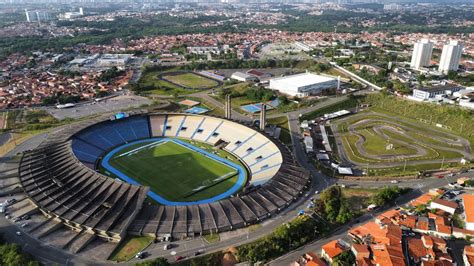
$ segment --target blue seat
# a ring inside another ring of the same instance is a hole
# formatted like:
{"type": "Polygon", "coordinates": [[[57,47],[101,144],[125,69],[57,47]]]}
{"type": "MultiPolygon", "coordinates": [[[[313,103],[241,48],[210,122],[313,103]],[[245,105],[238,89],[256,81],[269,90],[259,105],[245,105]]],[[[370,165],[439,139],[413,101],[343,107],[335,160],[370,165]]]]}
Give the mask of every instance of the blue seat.
{"type": "Polygon", "coordinates": [[[72,140],[72,148],[74,153],[79,160],[82,161],[93,163],[96,161],[103,152],[104,151],[83,141],[79,139],[76,138],[72,140]]]}

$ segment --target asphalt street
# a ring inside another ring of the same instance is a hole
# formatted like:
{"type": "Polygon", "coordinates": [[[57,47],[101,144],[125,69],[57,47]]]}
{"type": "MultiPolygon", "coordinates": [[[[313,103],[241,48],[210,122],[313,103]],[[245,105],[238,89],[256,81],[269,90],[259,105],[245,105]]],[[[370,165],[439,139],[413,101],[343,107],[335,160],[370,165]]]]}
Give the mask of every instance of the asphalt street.
{"type": "MultiPolygon", "coordinates": [[[[325,176],[310,163],[300,142],[299,115],[345,100],[347,96],[330,98],[311,107],[296,111],[287,113],[292,141],[293,153],[300,164],[311,172],[312,180],[312,185],[309,192],[278,215],[265,221],[254,229],[250,230],[246,229],[225,233],[229,237],[216,243],[209,244],[204,242],[202,238],[197,238],[190,240],[173,242],[174,246],[172,250],[176,251],[179,256],[191,257],[197,250],[204,249],[208,253],[253,241],[272,232],[274,228],[293,219],[299,210],[304,209],[309,199],[314,196],[314,191],[320,191],[337,182],[368,187],[372,186],[376,187],[389,184],[389,182],[375,182],[341,181],[325,176]]],[[[16,236],[17,227],[3,217],[0,217],[0,232],[5,233],[8,239],[23,246],[26,250],[43,262],[47,264],[57,263],[62,265],[69,264],[92,264],[86,258],[72,254],[44,244],[40,241],[25,234],[16,236]]],[[[287,265],[307,250],[315,250],[330,239],[338,238],[346,234],[347,229],[352,225],[347,225],[334,232],[329,239],[319,240],[277,259],[270,264],[279,265],[287,265]]],[[[448,184],[447,183],[455,177],[448,179],[432,179],[409,181],[404,181],[399,185],[412,186],[416,188],[413,193],[420,193],[430,188],[448,184]]],[[[15,148],[8,156],[36,147],[46,138],[47,134],[42,134],[34,137],[15,148]]],[[[149,258],[163,256],[173,262],[174,256],[170,254],[171,250],[163,251],[163,243],[157,243],[150,246],[145,250],[150,253],[149,258]]],[[[192,95],[203,99],[222,109],[224,105],[204,92],[192,95]]],[[[254,117],[241,114],[233,110],[233,119],[245,121],[251,121],[254,117]]],[[[360,223],[373,217],[367,214],[359,219],[360,223]]],[[[133,259],[123,265],[134,264],[137,260],[133,259]]],[[[0,162],[0,169],[4,169],[5,165],[0,162]]],[[[400,204],[409,198],[405,197],[400,204]]],[[[275,117],[279,115],[272,115],[268,117],[275,117]]]]}

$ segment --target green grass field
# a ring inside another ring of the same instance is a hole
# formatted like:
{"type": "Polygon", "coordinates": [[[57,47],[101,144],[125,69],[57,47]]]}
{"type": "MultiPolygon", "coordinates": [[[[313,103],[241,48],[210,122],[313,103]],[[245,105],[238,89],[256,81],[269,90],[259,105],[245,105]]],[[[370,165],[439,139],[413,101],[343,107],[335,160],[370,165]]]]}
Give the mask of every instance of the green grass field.
{"type": "Polygon", "coordinates": [[[131,259],[139,252],[143,249],[149,244],[150,244],[153,239],[152,237],[143,236],[137,237],[139,236],[127,236],[114,251],[111,256],[110,260],[118,262],[122,262],[127,261],[131,259]]]}
{"type": "Polygon", "coordinates": [[[199,91],[197,90],[193,90],[180,88],[170,83],[165,81],[158,78],[160,72],[154,71],[149,71],[143,73],[138,82],[141,87],[148,87],[152,89],[145,91],[144,94],[167,95],[180,95],[192,93],[199,91]]]}
{"type": "Polygon", "coordinates": [[[217,86],[218,84],[219,83],[214,80],[204,77],[191,73],[182,73],[184,74],[170,75],[163,75],[163,78],[170,81],[185,87],[193,89],[207,88],[211,88],[217,86]]]}
{"type": "Polygon", "coordinates": [[[169,141],[151,148],[145,148],[134,154],[121,156],[123,154],[127,152],[151,143],[150,142],[142,143],[125,148],[113,156],[109,161],[110,165],[143,185],[149,186],[151,190],[166,199],[172,201],[183,201],[187,202],[205,199],[218,195],[228,190],[234,185],[238,178],[236,170],[230,167],[174,142],[169,141]],[[220,182],[212,181],[224,175],[229,177],[220,182]],[[197,188],[201,188],[200,190],[192,192],[197,188]]]}
{"type": "MultiPolygon", "coordinates": [[[[401,117],[392,116],[388,117],[374,112],[362,112],[362,113],[333,121],[333,126],[337,127],[345,153],[353,162],[363,165],[367,164],[374,165],[387,162],[397,162],[402,163],[416,160],[417,164],[403,166],[403,164],[385,168],[369,167],[369,175],[403,175],[409,173],[416,173],[417,171],[451,167],[456,166],[456,163],[440,162],[443,160],[451,160],[463,158],[463,147],[461,143],[456,141],[458,137],[454,134],[445,132],[436,128],[432,128],[421,125],[413,124],[401,117]],[[389,150],[386,149],[388,143],[393,144],[393,149],[389,150]],[[361,149],[355,144],[361,140],[361,149]],[[431,160],[440,160],[435,163],[431,160]],[[403,156],[411,156],[406,158],[403,156]]],[[[329,139],[334,144],[334,137],[329,139]]]]}

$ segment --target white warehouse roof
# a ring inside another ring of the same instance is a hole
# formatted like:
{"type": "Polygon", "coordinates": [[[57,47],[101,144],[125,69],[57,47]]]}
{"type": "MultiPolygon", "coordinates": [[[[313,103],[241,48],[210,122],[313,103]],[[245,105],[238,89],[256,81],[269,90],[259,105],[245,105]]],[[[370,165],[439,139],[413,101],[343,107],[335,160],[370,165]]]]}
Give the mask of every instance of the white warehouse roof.
{"type": "Polygon", "coordinates": [[[281,85],[285,85],[291,87],[302,87],[309,86],[314,84],[327,82],[330,81],[335,81],[336,79],[329,77],[314,74],[310,73],[303,73],[299,74],[271,79],[273,80],[271,81],[278,81],[281,85]]]}
{"type": "Polygon", "coordinates": [[[277,90],[281,92],[292,96],[305,97],[310,95],[319,93],[323,90],[337,87],[337,80],[331,77],[313,74],[308,72],[304,73],[283,77],[275,78],[270,80],[269,88],[273,90],[277,90]]]}

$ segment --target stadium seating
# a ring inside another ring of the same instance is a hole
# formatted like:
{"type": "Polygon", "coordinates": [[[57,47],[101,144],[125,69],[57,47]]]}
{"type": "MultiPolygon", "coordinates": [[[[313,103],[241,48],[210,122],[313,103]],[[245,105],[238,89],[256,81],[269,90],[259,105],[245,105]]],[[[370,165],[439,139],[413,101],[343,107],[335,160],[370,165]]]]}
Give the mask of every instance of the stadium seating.
{"type": "Polygon", "coordinates": [[[150,116],[150,121],[152,134],[152,137],[159,137],[163,136],[164,129],[166,124],[167,116],[168,115],[152,115],[154,116],[150,116]]]}
{"type": "Polygon", "coordinates": [[[263,220],[287,206],[302,194],[310,179],[309,173],[298,166],[288,149],[283,145],[252,129],[234,122],[214,117],[177,114],[155,114],[151,115],[137,115],[114,121],[102,118],[82,122],[53,133],[36,149],[24,153],[19,169],[21,183],[29,198],[44,212],[68,225],[108,240],[117,241],[127,232],[136,235],[162,236],[170,234],[175,237],[191,236],[240,228],[263,220]],[[118,145],[145,138],[163,136],[177,137],[206,142],[212,145],[221,140],[228,142],[224,149],[238,156],[247,166],[251,172],[250,182],[253,186],[230,197],[216,202],[179,206],[148,205],[143,203],[148,190],[144,187],[131,185],[125,182],[103,176],[95,171],[95,162],[108,151],[118,145]],[[168,124],[169,130],[165,129],[168,124]]]}
{"type": "Polygon", "coordinates": [[[137,116],[128,118],[100,123],[86,129],[76,134],[73,139],[72,148],[78,159],[81,161],[89,163],[94,163],[103,152],[120,145],[136,140],[149,138],[150,136],[148,118],[145,116],[137,116]]]}

